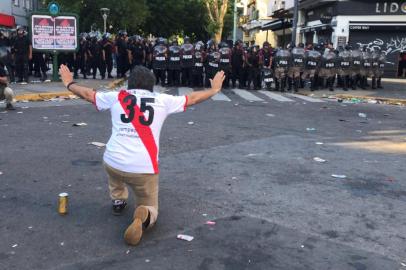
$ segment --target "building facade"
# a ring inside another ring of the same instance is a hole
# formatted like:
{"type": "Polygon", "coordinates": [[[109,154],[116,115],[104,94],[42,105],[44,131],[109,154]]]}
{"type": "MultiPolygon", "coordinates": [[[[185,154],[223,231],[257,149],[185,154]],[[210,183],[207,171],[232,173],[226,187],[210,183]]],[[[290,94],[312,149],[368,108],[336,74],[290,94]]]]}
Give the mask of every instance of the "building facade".
{"type": "Polygon", "coordinates": [[[262,26],[272,20],[268,15],[268,0],[242,0],[241,2],[244,7],[244,15],[240,19],[240,27],[244,33],[243,37],[243,41],[250,44],[262,45],[263,42],[267,41],[272,43],[274,39],[272,34],[274,33],[263,30],[262,26]]]}
{"type": "Polygon", "coordinates": [[[27,17],[29,13],[33,11],[38,9],[39,5],[39,0],[0,0],[0,28],[13,28],[18,25],[28,26],[28,22],[27,17]]]}
{"type": "Polygon", "coordinates": [[[301,17],[301,21],[298,28],[298,39],[305,43],[332,42],[335,47],[344,46],[348,43],[354,46],[366,47],[372,50],[377,48],[386,51],[388,61],[386,74],[390,76],[396,76],[398,68],[398,61],[400,53],[406,51],[406,2],[402,0],[394,0],[390,1],[380,0],[353,0],[339,1],[321,0],[317,1],[311,0],[305,0],[300,2],[301,17]]]}

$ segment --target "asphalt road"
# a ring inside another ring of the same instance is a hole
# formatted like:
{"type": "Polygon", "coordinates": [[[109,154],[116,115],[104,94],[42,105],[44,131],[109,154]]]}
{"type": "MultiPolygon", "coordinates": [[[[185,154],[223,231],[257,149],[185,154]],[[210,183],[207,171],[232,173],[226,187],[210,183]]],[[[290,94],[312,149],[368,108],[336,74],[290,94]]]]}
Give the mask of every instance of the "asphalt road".
{"type": "Polygon", "coordinates": [[[121,217],[112,216],[102,160],[103,150],[87,143],[94,141],[107,143],[111,126],[108,112],[101,113],[80,101],[20,103],[18,112],[0,112],[0,184],[0,269],[39,269],[43,270],[92,269],[312,269],[406,269],[406,168],[406,114],[405,107],[370,104],[343,104],[335,102],[308,102],[292,97],[293,102],[280,102],[255,93],[264,100],[250,102],[230,91],[224,91],[231,101],[210,101],[168,118],[161,135],[160,213],[158,222],[137,247],[128,247],[121,236],[131,220],[132,207],[121,217]],[[59,216],[56,210],[59,192],[69,192],[70,213],[66,216],[59,216]],[[196,237],[189,243],[175,238],[179,232],[196,237]],[[87,122],[87,127],[72,127],[76,122],[87,122]],[[333,178],[331,174],[345,174],[345,179],[333,178]],[[325,159],[325,163],[314,162],[313,157],[325,159]],[[216,225],[205,225],[208,220],[215,221],[216,225]],[[360,117],[358,113],[365,113],[367,118],[360,117]]]}

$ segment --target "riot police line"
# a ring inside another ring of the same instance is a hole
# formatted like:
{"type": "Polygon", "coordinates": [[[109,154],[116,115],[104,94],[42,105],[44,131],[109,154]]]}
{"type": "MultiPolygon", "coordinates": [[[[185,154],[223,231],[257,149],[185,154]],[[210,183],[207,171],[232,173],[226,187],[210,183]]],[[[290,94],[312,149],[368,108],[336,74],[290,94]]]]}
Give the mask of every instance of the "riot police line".
{"type": "MultiPolygon", "coordinates": [[[[186,36],[182,45],[178,43],[177,39],[169,40],[162,38],[150,40],[137,35],[129,37],[127,31],[120,31],[115,36],[109,33],[102,34],[98,32],[81,33],[79,37],[79,47],[76,53],[59,53],[57,63],[67,65],[74,73],[75,78],[113,78],[113,70],[115,66],[117,78],[123,78],[137,65],[144,65],[153,71],[157,79],[157,83],[166,86],[181,86],[200,87],[209,86],[210,80],[219,69],[225,72],[224,88],[233,87],[258,90],[262,88],[278,91],[295,91],[308,85],[311,91],[324,88],[332,90],[337,86],[344,90],[360,88],[365,90],[368,85],[367,77],[372,78],[372,88],[382,88],[381,80],[386,62],[385,53],[378,50],[371,51],[367,48],[353,48],[349,45],[335,49],[328,44],[309,44],[306,48],[303,43],[296,46],[291,44],[284,48],[273,48],[268,42],[264,42],[262,48],[255,46],[249,47],[240,40],[232,44],[223,41],[217,44],[212,39],[205,43],[201,41],[193,42],[186,36]]],[[[11,82],[28,82],[28,76],[33,75],[46,82],[50,58],[47,54],[33,52],[25,30],[19,29],[15,35],[6,40],[0,36],[0,45],[9,48],[9,56],[6,65],[11,82]]]]}

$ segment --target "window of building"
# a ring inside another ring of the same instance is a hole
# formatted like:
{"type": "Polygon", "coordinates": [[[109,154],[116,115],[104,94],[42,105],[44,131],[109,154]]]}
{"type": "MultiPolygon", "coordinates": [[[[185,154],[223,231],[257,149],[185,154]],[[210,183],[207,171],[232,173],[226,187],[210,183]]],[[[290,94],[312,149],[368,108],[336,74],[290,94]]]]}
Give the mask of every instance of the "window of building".
{"type": "Polygon", "coordinates": [[[32,10],[32,0],[25,0],[25,8],[29,9],[27,10],[32,10]]]}
{"type": "Polygon", "coordinates": [[[14,6],[19,6],[19,0],[13,0],[14,6]]]}

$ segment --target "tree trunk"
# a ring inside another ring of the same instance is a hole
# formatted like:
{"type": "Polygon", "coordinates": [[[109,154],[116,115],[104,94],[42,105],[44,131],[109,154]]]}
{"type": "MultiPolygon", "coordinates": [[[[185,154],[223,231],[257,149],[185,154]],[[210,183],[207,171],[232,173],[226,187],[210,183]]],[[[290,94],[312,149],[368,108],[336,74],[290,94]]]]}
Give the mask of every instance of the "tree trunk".
{"type": "Polygon", "coordinates": [[[228,0],[205,0],[206,5],[208,13],[211,23],[212,23],[217,26],[216,30],[214,34],[215,41],[218,43],[221,42],[222,38],[222,34],[224,25],[224,18],[227,12],[228,6],[228,0]]]}

